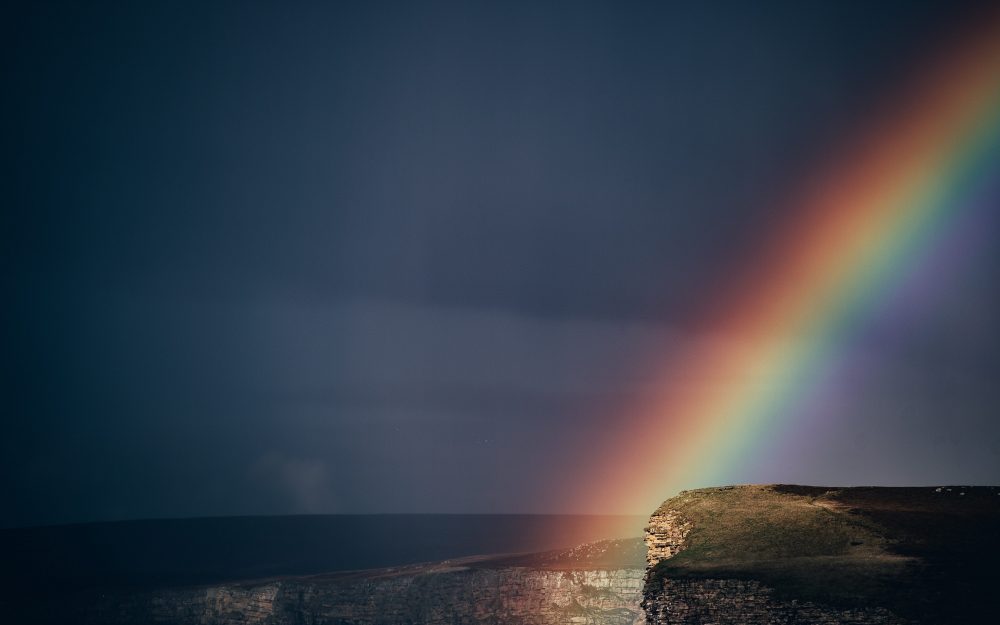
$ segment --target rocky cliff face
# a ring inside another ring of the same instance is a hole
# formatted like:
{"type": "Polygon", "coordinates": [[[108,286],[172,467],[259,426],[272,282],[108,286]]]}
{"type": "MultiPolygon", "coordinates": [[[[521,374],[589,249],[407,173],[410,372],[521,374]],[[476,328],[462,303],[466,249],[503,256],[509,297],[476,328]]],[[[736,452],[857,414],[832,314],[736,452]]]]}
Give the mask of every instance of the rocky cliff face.
{"type": "Polygon", "coordinates": [[[681,551],[684,547],[684,542],[691,528],[691,523],[682,517],[678,511],[664,503],[651,517],[645,532],[645,542],[647,549],[647,566],[652,567],[661,561],[671,557],[681,551]]]}

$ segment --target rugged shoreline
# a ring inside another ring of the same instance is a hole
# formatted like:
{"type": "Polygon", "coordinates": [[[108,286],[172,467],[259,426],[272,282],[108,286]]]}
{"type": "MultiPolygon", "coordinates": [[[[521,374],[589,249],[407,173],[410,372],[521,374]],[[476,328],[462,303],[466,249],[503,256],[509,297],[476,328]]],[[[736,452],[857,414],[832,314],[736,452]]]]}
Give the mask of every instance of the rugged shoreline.
{"type": "Polygon", "coordinates": [[[993,622],[992,592],[1000,583],[995,564],[1000,558],[1000,487],[838,488],[779,485],[743,485],[685,491],[663,503],[650,518],[645,538],[591,542],[575,548],[532,553],[454,558],[436,562],[320,574],[183,585],[89,586],[66,590],[56,586],[19,594],[7,593],[4,614],[19,623],[101,625],[384,625],[393,624],[432,625],[781,625],[962,625],[993,622]]]}

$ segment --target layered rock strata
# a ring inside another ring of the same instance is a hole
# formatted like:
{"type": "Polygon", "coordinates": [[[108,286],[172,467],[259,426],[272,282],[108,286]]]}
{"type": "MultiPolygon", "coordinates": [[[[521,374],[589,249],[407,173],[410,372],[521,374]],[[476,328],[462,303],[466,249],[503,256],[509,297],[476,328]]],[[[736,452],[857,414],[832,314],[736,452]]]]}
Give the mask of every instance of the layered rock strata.
{"type": "Polygon", "coordinates": [[[691,528],[691,523],[683,518],[679,512],[671,508],[668,501],[658,509],[651,517],[645,532],[645,542],[647,549],[647,566],[652,567],[662,560],[672,557],[684,548],[684,541],[691,528]]]}

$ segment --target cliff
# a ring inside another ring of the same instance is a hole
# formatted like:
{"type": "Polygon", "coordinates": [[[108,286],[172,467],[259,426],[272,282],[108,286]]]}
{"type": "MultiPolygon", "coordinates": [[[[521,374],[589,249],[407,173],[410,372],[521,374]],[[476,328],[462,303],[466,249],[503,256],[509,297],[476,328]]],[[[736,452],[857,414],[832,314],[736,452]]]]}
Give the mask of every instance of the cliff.
{"type": "MultiPolygon", "coordinates": [[[[289,625],[307,623],[314,625],[436,624],[485,623],[520,625],[639,625],[646,620],[639,606],[644,582],[643,549],[640,539],[596,542],[573,550],[524,555],[463,558],[436,563],[325,575],[119,593],[105,593],[75,606],[67,616],[75,623],[108,624],[289,625]]],[[[58,622],[50,613],[46,620],[58,622]]]]}
{"type": "Polygon", "coordinates": [[[133,596],[102,615],[101,621],[120,623],[209,623],[221,625],[314,623],[333,624],[404,624],[500,623],[542,625],[572,623],[634,625],[645,621],[638,608],[643,581],[641,569],[598,571],[550,571],[520,568],[479,568],[459,564],[453,567],[386,573],[382,575],[335,579],[290,580],[160,592],[146,596],[133,596]]]}
{"type": "Polygon", "coordinates": [[[719,624],[832,624],[877,625],[993,622],[991,595],[999,580],[995,564],[1000,553],[1000,489],[990,487],[880,488],[832,488],[773,485],[713,488],[685,492],[663,503],[652,516],[646,533],[648,574],[642,603],[650,625],[719,624]]]}

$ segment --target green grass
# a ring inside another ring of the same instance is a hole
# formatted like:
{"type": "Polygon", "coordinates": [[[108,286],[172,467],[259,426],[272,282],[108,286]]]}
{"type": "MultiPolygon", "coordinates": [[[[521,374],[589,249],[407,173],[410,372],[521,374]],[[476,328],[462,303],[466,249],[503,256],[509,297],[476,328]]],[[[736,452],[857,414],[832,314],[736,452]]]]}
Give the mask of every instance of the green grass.
{"type": "Polygon", "coordinates": [[[672,560],[678,562],[710,560],[743,561],[796,557],[866,555],[883,552],[884,539],[881,528],[867,519],[846,514],[832,508],[828,500],[815,497],[781,493],[769,487],[740,486],[726,489],[709,489],[687,492],[671,500],[670,507],[692,522],[693,528],[688,536],[686,549],[672,560]]]}

